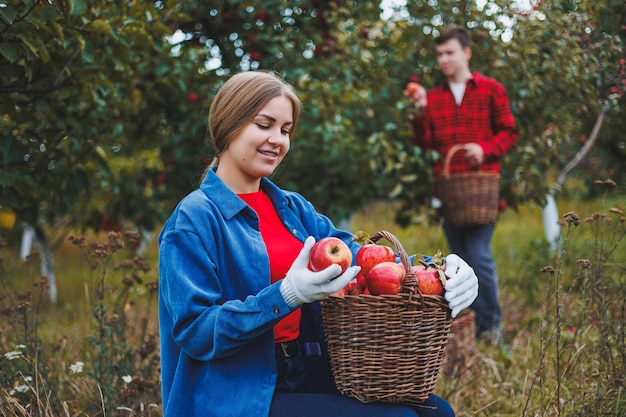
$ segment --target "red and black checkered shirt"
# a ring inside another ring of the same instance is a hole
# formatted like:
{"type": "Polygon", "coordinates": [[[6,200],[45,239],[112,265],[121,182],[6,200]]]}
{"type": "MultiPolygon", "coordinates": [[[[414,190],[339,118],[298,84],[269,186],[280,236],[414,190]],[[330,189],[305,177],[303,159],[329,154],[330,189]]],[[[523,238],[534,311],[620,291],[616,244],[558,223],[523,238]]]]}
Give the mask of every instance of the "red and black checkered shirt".
{"type": "MultiPolygon", "coordinates": [[[[483,147],[485,158],[480,170],[490,172],[500,172],[500,158],[513,147],[519,136],[509,103],[506,90],[502,84],[490,78],[473,71],[473,78],[468,81],[461,105],[457,105],[447,82],[428,91],[428,105],[420,115],[412,119],[413,133],[413,142],[424,149],[435,149],[440,157],[435,166],[435,175],[441,173],[445,156],[450,148],[456,144],[475,142],[483,147]]],[[[464,152],[460,151],[455,154],[449,165],[450,173],[471,171],[476,169],[467,163],[464,152]]]]}

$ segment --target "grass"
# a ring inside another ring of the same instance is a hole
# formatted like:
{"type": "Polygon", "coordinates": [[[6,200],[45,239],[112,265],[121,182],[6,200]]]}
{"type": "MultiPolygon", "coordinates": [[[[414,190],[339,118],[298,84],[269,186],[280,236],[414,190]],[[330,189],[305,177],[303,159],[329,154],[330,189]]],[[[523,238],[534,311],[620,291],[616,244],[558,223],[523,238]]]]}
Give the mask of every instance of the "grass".
{"type": "MultiPolygon", "coordinates": [[[[626,415],[626,349],[624,300],[626,296],[626,252],[624,248],[624,215],[608,208],[625,208],[623,197],[596,201],[559,201],[559,214],[574,211],[581,216],[578,228],[571,220],[562,226],[563,247],[552,253],[544,240],[541,210],[531,203],[501,214],[492,242],[500,281],[505,348],[477,343],[476,361],[469,371],[449,378],[441,377],[437,393],[450,401],[458,416],[613,416],[626,415]]],[[[67,241],[55,254],[59,299],[56,305],[50,305],[41,287],[37,257],[25,263],[17,260],[17,247],[0,247],[0,416],[160,415],[159,402],[156,300],[153,284],[157,279],[156,243],[151,244],[145,257],[150,269],[141,268],[128,249],[115,247],[108,236],[88,236],[87,241],[99,246],[82,248],[67,241]],[[105,252],[99,257],[90,256],[97,247],[105,252]]],[[[408,253],[448,252],[440,224],[428,223],[402,228],[395,224],[390,204],[376,203],[356,214],[350,223],[353,231],[363,230],[371,234],[383,228],[396,236],[408,253]]]]}

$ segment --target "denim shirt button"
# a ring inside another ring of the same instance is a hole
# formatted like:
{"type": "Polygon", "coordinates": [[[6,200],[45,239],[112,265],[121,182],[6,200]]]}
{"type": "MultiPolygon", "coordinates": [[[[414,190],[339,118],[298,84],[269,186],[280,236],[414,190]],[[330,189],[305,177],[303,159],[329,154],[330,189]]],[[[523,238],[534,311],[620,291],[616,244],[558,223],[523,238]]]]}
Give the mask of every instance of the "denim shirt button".
{"type": "Polygon", "coordinates": [[[297,234],[297,230],[295,229],[296,228],[292,229],[292,234],[295,235],[297,234]]]}
{"type": "Polygon", "coordinates": [[[273,313],[274,312],[275,314],[279,314],[280,312],[279,308],[278,307],[274,307],[273,313]]]}

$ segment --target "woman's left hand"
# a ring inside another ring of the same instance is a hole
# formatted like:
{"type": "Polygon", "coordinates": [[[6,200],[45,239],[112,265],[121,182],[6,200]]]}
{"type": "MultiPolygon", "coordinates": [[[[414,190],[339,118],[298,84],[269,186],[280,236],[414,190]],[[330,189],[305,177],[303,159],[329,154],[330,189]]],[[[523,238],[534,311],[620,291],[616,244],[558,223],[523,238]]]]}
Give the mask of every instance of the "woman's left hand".
{"type": "Polygon", "coordinates": [[[451,314],[453,318],[457,316],[460,311],[467,307],[469,307],[476,298],[478,294],[478,279],[473,269],[462,259],[457,255],[451,254],[446,257],[446,263],[445,274],[447,278],[444,297],[447,301],[452,312],[451,314]]]}

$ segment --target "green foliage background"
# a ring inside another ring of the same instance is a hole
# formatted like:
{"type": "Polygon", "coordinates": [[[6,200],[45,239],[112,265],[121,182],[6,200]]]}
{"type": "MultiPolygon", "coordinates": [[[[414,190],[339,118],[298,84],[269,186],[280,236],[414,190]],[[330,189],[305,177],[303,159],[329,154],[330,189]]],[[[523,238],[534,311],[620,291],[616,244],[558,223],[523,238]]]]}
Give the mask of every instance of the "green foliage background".
{"type": "MultiPolygon", "coordinates": [[[[213,151],[206,141],[206,113],[212,97],[224,78],[241,70],[266,69],[280,73],[296,87],[304,102],[303,120],[288,159],[274,178],[279,184],[302,193],[336,221],[346,219],[370,201],[381,199],[398,200],[396,220],[405,225],[420,219],[430,194],[430,165],[435,157],[411,146],[406,104],[401,92],[409,75],[416,73],[428,87],[440,81],[433,52],[433,36],[441,26],[453,23],[471,28],[475,51],[471,67],[499,79],[508,89],[522,139],[505,161],[503,195],[512,206],[530,199],[542,203],[557,174],[583,145],[602,107],[608,112],[594,151],[577,170],[584,175],[622,180],[626,143],[622,136],[626,71],[624,45],[626,14],[621,0],[537,1],[530,10],[517,10],[514,2],[414,1],[398,7],[393,17],[382,20],[379,1],[313,0],[189,2],[175,1],[119,2],[73,0],[0,2],[0,205],[16,211],[19,220],[52,228],[81,227],[95,230],[134,226],[151,230],[163,221],[180,199],[197,184],[213,151]]],[[[592,194],[587,188],[576,192],[592,194]]]]}

